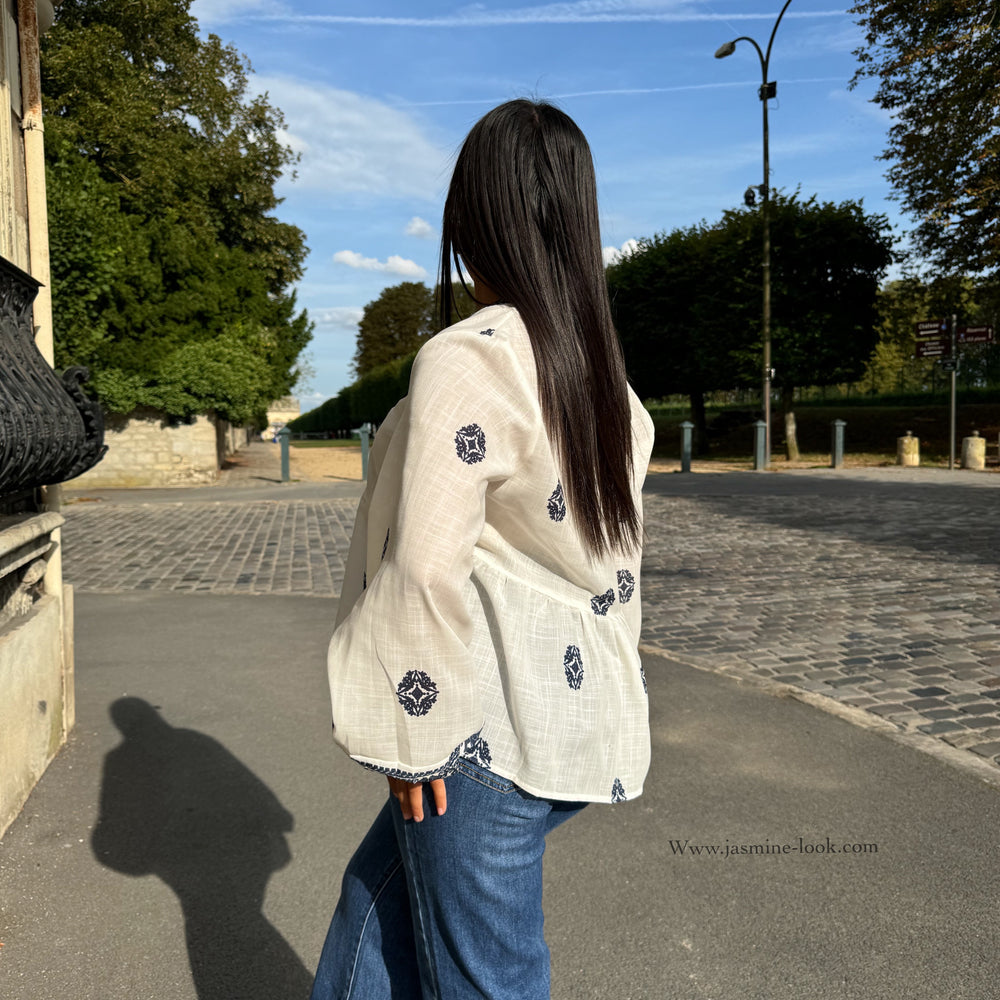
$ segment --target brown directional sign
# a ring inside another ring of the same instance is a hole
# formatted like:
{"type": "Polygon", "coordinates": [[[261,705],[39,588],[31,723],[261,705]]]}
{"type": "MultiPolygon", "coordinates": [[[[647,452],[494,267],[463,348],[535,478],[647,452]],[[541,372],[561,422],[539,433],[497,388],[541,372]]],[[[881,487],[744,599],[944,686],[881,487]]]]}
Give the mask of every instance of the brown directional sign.
{"type": "Polygon", "coordinates": [[[916,344],[916,357],[921,358],[938,358],[950,355],[951,351],[950,339],[946,337],[942,337],[934,340],[918,340],[916,344]]]}
{"type": "Polygon", "coordinates": [[[959,326],[956,330],[956,341],[961,344],[984,343],[992,342],[994,338],[994,331],[992,326],[986,325],[978,326],[959,326]]]}
{"type": "Polygon", "coordinates": [[[947,321],[944,319],[934,319],[930,320],[920,321],[915,324],[915,336],[918,340],[932,338],[936,338],[944,336],[947,331],[947,321]]]}

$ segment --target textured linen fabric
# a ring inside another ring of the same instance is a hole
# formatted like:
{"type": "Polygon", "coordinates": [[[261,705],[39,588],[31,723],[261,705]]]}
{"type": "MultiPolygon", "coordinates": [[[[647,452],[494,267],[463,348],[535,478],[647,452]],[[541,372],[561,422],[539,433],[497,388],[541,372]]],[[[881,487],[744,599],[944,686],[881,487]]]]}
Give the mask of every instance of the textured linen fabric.
{"type": "MultiPolygon", "coordinates": [[[[359,506],[328,663],[336,741],[352,758],[370,768],[414,781],[449,774],[461,756],[511,780],[531,794],[550,799],[615,802],[639,795],[649,762],[649,734],[645,679],[637,651],[640,627],[639,552],[594,560],[584,548],[563,495],[556,458],[546,433],[538,400],[535,364],[527,332],[515,308],[497,304],[433,336],[419,351],[411,373],[409,394],[395,406],[378,431],[370,455],[368,484],[359,506]]],[[[635,472],[633,488],[637,506],[653,440],[652,421],[630,389],[635,472]]]]}

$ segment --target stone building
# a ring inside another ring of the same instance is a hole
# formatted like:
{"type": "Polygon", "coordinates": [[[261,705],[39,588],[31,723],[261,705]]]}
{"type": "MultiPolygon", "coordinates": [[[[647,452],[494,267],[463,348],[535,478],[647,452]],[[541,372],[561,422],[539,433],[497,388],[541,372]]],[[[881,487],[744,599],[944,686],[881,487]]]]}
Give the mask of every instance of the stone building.
{"type": "Polygon", "coordinates": [[[0,836],[6,830],[74,724],[73,649],[73,605],[71,588],[63,586],[60,552],[60,489],[57,485],[97,464],[103,453],[103,426],[100,410],[79,389],[87,374],[81,369],[67,371],[60,380],[52,369],[53,352],[38,47],[39,36],[54,20],[51,0],[5,0],[0,11],[0,836]]]}

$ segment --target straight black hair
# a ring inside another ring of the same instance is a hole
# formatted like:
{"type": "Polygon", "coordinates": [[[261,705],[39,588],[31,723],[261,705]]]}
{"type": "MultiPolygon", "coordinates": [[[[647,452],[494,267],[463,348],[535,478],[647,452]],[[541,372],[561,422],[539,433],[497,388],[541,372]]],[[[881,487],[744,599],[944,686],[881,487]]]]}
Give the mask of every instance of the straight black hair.
{"type": "Polygon", "coordinates": [[[640,538],[640,519],[632,494],[633,456],[630,408],[624,359],[611,316],[601,249],[594,170],[590,148],[581,130],[566,114],[549,103],[519,99],[493,109],[473,127],[460,150],[444,208],[440,272],[440,320],[445,327],[456,321],[452,267],[462,276],[462,264],[505,302],[517,309],[528,331],[537,369],[540,404],[547,431],[557,453],[564,493],[587,549],[594,555],[635,550],[640,538]]]}

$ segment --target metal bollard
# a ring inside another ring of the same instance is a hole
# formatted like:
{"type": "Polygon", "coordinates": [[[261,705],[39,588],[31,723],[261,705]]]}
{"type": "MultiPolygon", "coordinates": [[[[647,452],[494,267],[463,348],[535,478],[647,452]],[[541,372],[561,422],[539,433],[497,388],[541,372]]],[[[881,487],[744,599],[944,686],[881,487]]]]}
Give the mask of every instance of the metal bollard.
{"type": "Polygon", "coordinates": [[[844,429],[847,423],[840,419],[832,421],[832,453],[831,468],[837,469],[843,467],[844,455],[844,429]]]}
{"type": "Polygon", "coordinates": [[[681,464],[681,473],[689,473],[691,470],[692,446],[692,433],[695,425],[689,421],[684,421],[680,424],[682,431],[681,464]]]}
{"type": "Polygon", "coordinates": [[[290,481],[290,466],[289,443],[291,435],[290,429],[287,426],[282,428],[278,431],[276,436],[279,441],[281,452],[281,482],[284,483],[290,481]]]}
{"type": "Polygon", "coordinates": [[[961,465],[962,469],[981,470],[985,469],[986,439],[980,436],[978,430],[973,430],[970,436],[963,438],[961,453],[961,465]]]}
{"type": "Polygon", "coordinates": [[[767,458],[765,454],[766,446],[766,430],[767,426],[764,420],[757,420],[754,425],[754,471],[764,471],[767,467],[767,458]]]}
{"type": "Polygon", "coordinates": [[[919,438],[914,437],[909,429],[905,436],[897,438],[897,465],[908,467],[915,467],[920,465],[920,461],[919,438]]]}
{"type": "Polygon", "coordinates": [[[352,434],[357,435],[360,439],[362,455],[362,480],[367,480],[367,474],[369,453],[370,437],[372,429],[372,425],[366,422],[359,428],[353,430],[352,434]]]}

